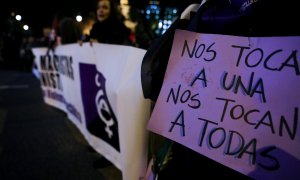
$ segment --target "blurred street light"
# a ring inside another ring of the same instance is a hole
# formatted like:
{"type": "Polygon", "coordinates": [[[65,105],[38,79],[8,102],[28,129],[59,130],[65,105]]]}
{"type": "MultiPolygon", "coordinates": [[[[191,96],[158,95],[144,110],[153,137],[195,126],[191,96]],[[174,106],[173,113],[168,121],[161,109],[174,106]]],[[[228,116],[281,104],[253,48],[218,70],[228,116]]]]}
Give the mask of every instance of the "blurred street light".
{"type": "Polygon", "coordinates": [[[16,15],[15,18],[17,21],[21,21],[22,17],[21,15],[16,15]]]}
{"type": "Polygon", "coordinates": [[[23,25],[23,29],[26,31],[29,30],[29,26],[27,25],[23,25]]]}
{"type": "Polygon", "coordinates": [[[82,20],[82,16],[81,15],[77,15],[76,18],[76,20],[77,22],[81,22],[82,20]]]}

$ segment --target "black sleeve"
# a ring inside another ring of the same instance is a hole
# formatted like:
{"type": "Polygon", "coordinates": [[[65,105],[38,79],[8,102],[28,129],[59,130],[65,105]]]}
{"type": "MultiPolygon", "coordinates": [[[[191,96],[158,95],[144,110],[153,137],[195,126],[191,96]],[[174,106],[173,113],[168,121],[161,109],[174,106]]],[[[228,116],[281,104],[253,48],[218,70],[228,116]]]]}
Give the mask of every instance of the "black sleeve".
{"type": "Polygon", "coordinates": [[[96,31],[97,27],[96,22],[92,27],[92,29],[91,29],[89,37],[92,39],[97,39],[97,29],[96,31]]]}

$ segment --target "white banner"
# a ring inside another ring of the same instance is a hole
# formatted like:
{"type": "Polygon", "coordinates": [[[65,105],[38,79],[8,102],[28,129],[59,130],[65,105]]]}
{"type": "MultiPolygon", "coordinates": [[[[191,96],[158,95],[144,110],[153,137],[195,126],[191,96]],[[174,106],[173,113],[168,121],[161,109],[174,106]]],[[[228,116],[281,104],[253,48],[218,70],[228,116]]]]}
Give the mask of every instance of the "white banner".
{"type": "Polygon", "coordinates": [[[37,65],[45,102],[50,105],[60,109],[66,112],[69,118],[78,128],[92,147],[111,162],[122,171],[122,176],[124,180],[130,180],[143,178],[145,174],[147,163],[147,156],[148,134],[146,130],[146,125],[150,112],[150,102],[144,99],[142,92],[140,74],[141,65],[145,50],[127,46],[102,44],[94,43],[92,47],[88,43],[84,43],[81,47],[77,44],[63,45],[56,48],[55,53],[51,52],[46,56],[47,48],[34,48],[33,52],[36,57],[35,62],[37,65]]]}

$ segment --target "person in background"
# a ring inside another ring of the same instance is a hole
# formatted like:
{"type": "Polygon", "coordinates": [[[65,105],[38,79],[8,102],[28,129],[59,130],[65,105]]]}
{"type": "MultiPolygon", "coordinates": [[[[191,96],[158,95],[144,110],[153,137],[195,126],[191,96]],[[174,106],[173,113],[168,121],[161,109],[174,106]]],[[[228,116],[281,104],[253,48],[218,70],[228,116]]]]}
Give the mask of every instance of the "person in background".
{"type": "Polygon", "coordinates": [[[81,29],[79,25],[75,20],[75,19],[69,17],[65,17],[60,21],[59,28],[59,35],[61,43],[62,44],[76,43],[77,42],[81,39],[82,33],[81,29]]]}
{"type": "Polygon", "coordinates": [[[99,0],[98,2],[96,14],[97,18],[97,21],[93,26],[90,32],[90,41],[93,42],[124,45],[132,45],[132,43],[129,38],[131,33],[130,29],[125,26],[123,20],[122,16],[120,12],[117,8],[117,4],[115,4],[113,0],[99,0]]]}
{"type": "Polygon", "coordinates": [[[34,59],[34,55],[32,51],[32,46],[34,46],[35,40],[35,38],[31,35],[27,36],[24,36],[22,40],[22,42],[20,48],[19,57],[20,55],[20,65],[19,70],[21,71],[30,72],[32,69],[34,59]]]}
{"type": "Polygon", "coordinates": [[[130,17],[133,22],[135,22],[136,25],[133,32],[134,32],[134,43],[136,47],[144,49],[148,49],[148,48],[153,41],[154,41],[156,37],[153,31],[152,32],[150,26],[149,21],[148,21],[141,16],[138,12],[136,8],[131,8],[129,14],[130,17]]]}
{"type": "Polygon", "coordinates": [[[151,30],[149,22],[139,13],[137,8],[132,4],[131,5],[125,2],[126,1],[121,2],[120,7],[120,11],[122,14],[124,18],[124,22],[125,26],[131,30],[130,39],[134,46],[139,48],[146,49],[147,49],[152,42],[155,38],[155,34],[151,30]]]}

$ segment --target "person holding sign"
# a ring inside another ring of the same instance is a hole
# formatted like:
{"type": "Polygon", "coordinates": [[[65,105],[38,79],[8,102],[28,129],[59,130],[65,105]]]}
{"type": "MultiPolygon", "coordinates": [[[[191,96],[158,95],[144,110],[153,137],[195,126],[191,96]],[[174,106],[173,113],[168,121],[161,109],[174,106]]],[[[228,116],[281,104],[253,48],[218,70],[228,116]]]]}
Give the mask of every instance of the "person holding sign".
{"type": "Polygon", "coordinates": [[[97,14],[97,21],[93,26],[90,32],[90,36],[91,42],[95,42],[112,44],[127,45],[131,45],[131,42],[129,38],[131,31],[124,24],[121,17],[122,17],[121,13],[118,10],[113,0],[99,0],[98,2],[96,14],[97,14]]]}

